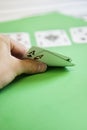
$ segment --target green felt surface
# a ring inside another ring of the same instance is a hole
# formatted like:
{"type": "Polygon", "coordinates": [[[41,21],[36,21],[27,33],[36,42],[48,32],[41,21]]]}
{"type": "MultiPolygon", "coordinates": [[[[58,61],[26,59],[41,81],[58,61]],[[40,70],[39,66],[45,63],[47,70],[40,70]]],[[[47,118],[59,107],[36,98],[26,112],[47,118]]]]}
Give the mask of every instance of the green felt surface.
{"type": "Polygon", "coordinates": [[[5,88],[2,90],[0,90],[0,130],[87,130],[87,44],[74,44],[70,36],[69,29],[72,27],[87,26],[87,22],[83,21],[83,20],[55,13],[51,13],[46,15],[28,18],[13,21],[9,22],[0,23],[0,32],[29,32],[30,34],[32,45],[37,45],[36,42],[34,34],[37,31],[44,30],[61,29],[65,29],[70,38],[72,45],[68,46],[56,47],[47,48],[49,50],[70,56],[75,64],[76,65],[73,67],[61,68],[55,67],[57,68],[48,68],[47,72],[41,74],[31,75],[23,75],[19,77],[18,77],[10,84],[5,88]]]}

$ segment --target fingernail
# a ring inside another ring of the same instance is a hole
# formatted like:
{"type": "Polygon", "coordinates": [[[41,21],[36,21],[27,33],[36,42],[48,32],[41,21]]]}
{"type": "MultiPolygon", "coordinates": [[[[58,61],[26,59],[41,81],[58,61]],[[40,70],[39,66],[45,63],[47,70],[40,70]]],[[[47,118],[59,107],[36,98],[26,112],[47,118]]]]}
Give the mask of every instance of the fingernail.
{"type": "Polygon", "coordinates": [[[47,65],[44,63],[40,63],[38,67],[38,71],[41,72],[45,72],[47,69],[47,65]]]}

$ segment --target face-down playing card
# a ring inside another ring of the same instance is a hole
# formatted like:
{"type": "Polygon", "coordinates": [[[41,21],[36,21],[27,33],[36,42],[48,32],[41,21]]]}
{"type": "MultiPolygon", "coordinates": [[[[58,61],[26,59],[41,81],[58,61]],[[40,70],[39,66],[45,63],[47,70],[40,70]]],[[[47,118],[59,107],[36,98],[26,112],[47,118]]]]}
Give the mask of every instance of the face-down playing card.
{"type": "Polygon", "coordinates": [[[62,67],[67,66],[72,66],[75,64],[71,63],[71,59],[70,58],[60,54],[51,52],[51,51],[46,50],[42,48],[36,47],[32,47],[28,52],[26,56],[28,58],[40,61],[47,64],[49,66],[58,66],[62,67]]]}

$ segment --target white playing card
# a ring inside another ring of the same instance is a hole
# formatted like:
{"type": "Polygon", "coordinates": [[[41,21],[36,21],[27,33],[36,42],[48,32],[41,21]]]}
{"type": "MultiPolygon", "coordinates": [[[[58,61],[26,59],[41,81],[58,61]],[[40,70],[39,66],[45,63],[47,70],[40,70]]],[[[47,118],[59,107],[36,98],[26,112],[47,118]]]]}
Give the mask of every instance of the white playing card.
{"type": "Polygon", "coordinates": [[[19,43],[23,44],[28,50],[31,46],[30,39],[30,38],[29,34],[24,32],[16,32],[18,33],[14,32],[16,33],[2,33],[7,36],[8,36],[19,43]]]}
{"type": "Polygon", "coordinates": [[[24,58],[28,58],[27,57],[32,59],[36,56],[35,55],[43,51],[43,49],[35,46],[31,47],[28,51],[27,54],[25,54],[24,58]]]}
{"type": "Polygon", "coordinates": [[[72,64],[70,59],[66,60],[63,58],[50,52],[44,50],[44,51],[41,52],[34,57],[34,59],[45,63],[49,66],[62,66],[60,67],[69,66],[73,66],[73,64],[72,64]]]}
{"type": "Polygon", "coordinates": [[[44,49],[37,47],[33,47],[29,50],[31,51],[28,51],[27,56],[27,58],[29,58],[40,61],[45,63],[49,66],[62,66],[62,67],[66,66],[70,66],[75,65],[71,63],[71,59],[70,58],[57,53],[54,53],[44,49]]]}
{"type": "Polygon", "coordinates": [[[50,30],[46,31],[40,31],[35,33],[36,41],[38,46],[41,47],[47,47],[60,46],[71,45],[71,43],[67,34],[64,30],[50,30]]]}
{"type": "Polygon", "coordinates": [[[75,43],[83,43],[81,44],[86,43],[87,43],[87,26],[83,27],[81,27],[71,28],[70,31],[72,39],[75,43]]]}

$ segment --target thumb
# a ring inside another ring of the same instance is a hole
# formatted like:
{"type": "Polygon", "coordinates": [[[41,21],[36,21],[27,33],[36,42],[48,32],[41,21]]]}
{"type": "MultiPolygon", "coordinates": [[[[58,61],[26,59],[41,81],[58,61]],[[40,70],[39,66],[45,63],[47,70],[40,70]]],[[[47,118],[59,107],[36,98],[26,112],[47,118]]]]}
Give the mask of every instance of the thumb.
{"type": "Polygon", "coordinates": [[[30,59],[26,59],[22,60],[15,58],[14,59],[14,63],[15,61],[14,66],[14,70],[17,76],[18,75],[19,75],[23,73],[29,74],[33,74],[38,73],[45,72],[47,68],[47,65],[41,62],[30,59]]]}

